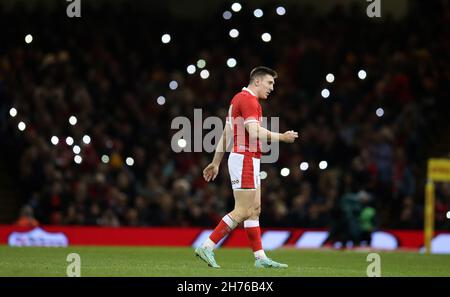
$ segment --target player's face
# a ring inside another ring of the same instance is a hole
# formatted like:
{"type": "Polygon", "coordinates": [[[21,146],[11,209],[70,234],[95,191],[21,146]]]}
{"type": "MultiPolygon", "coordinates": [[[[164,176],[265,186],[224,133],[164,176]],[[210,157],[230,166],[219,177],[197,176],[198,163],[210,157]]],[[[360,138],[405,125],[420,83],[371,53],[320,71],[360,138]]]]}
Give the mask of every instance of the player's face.
{"type": "Polygon", "coordinates": [[[267,99],[269,95],[274,89],[274,78],[270,75],[266,74],[266,75],[262,77],[259,79],[258,90],[258,97],[261,99],[267,99]]]}

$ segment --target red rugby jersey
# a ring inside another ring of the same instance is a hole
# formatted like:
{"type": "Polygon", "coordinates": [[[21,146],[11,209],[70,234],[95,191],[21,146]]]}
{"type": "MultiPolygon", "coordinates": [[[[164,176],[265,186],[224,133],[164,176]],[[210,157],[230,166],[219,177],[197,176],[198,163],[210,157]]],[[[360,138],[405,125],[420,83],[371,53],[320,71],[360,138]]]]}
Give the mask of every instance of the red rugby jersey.
{"type": "Polygon", "coordinates": [[[226,123],[232,126],[233,130],[233,138],[234,142],[233,147],[233,152],[242,154],[256,158],[261,158],[261,144],[259,140],[250,140],[249,135],[245,128],[245,124],[252,122],[259,122],[261,125],[262,117],[262,108],[255,94],[249,89],[244,87],[241,92],[235,95],[231,101],[226,121],[226,123]]]}

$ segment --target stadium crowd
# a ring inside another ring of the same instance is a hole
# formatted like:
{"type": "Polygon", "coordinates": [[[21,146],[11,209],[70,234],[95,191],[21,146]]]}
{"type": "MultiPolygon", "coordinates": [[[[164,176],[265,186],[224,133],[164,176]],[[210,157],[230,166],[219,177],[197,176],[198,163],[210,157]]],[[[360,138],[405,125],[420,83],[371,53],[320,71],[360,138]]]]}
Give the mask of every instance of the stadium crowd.
{"type": "MultiPolygon", "coordinates": [[[[24,205],[21,224],[27,224],[23,217],[35,218],[41,224],[120,226],[214,226],[231,207],[234,202],[225,162],[215,183],[205,183],[201,172],[213,156],[203,152],[174,153],[171,148],[172,119],[183,115],[193,120],[194,108],[201,108],[203,116],[220,116],[223,120],[231,97],[247,84],[249,71],[258,64],[272,67],[279,73],[274,92],[266,102],[262,102],[264,117],[280,117],[280,130],[293,129],[299,132],[299,140],[293,145],[282,145],[278,163],[261,165],[267,176],[262,182],[262,226],[327,227],[358,237],[379,227],[402,228],[420,228],[423,221],[423,184],[420,173],[424,166],[428,132],[431,128],[428,115],[436,111],[437,101],[448,96],[450,39],[448,26],[450,11],[447,1],[438,1],[440,9],[426,9],[416,0],[413,4],[404,19],[397,20],[387,16],[379,20],[368,19],[363,8],[356,6],[349,10],[337,6],[326,15],[319,15],[310,6],[288,8],[285,16],[276,15],[274,6],[264,7],[265,15],[260,19],[253,18],[251,8],[224,21],[222,14],[226,7],[212,16],[196,21],[166,20],[162,15],[141,15],[130,6],[119,15],[107,9],[84,11],[82,20],[76,21],[56,15],[47,16],[32,12],[35,42],[6,45],[0,52],[0,91],[2,102],[2,133],[13,162],[24,205]],[[200,59],[204,59],[210,75],[207,79],[186,72],[186,66],[200,59]],[[166,44],[161,43],[161,27],[171,33],[172,41],[166,44]],[[74,162],[73,145],[80,146],[81,165],[74,162]],[[238,38],[230,38],[227,33],[232,26],[241,30],[238,38]],[[265,29],[272,34],[271,42],[263,43],[260,38],[265,29]],[[230,56],[236,58],[238,64],[232,69],[225,63],[230,56]],[[24,132],[17,130],[18,121],[24,121],[27,126],[24,132]],[[325,80],[326,73],[334,73],[335,80],[331,83],[325,80]],[[6,113],[14,106],[19,113],[13,118],[6,113]],[[284,166],[291,170],[285,178],[279,172],[284,166]],[[304,172],[298,165],[306,161],[310,166],[304,172]],[[359,69],[367,72],[365,80],[358,77],[359,69]],[[330,96],[323,99],[321,91],[329,88],[330,96]],[[327,169],[319,169],[319,161],[327,161],[327,169]],[[179,86],[173,90],[168,85],[174,79],[179,86]],[[78,119],[75,125],[68,124],[71,115],[78,119]],[[57,145],[51,144],[52,135],[60,138],[57,145]],[[424,21],[415,18],[418,12],[425,14],[424,21]],[[70,135],[75,143],[68,146],[65,141],[70,135]],[[88,144],[83,142],[83,135],[91,136],[88,144]],[[127,157],[133,158],[133,166],[127,165],[127,157]],[[164,102],[156,100],[164,95],[164,102]]],[[[449,228],[445,213],[450,207],[450,184],[439,184],[437,191],[437,228],[449,228]]],[[[25,17],[17,13],[15,32],[26,32],[25,17]]],[[[2,27],[12,20],[9,14],[0,18],[2,27]]]]}

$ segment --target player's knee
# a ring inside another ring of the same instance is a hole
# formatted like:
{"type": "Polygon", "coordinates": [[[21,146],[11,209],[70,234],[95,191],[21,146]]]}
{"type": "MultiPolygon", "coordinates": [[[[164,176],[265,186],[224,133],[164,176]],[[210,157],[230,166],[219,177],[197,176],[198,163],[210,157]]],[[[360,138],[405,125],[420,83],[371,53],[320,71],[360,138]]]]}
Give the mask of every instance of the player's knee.
{"type": "Polygon", "coordinates": [[[254,220],[258,220],[261,212],[261,208],[262,207],[259,206],[251,208],[251,212],[249,218],[249,219],[254,220]]]}
{"type": "Polygon", "coordinates": [[[247,208],[242,210],[242,215],[243,221],[249,219],[252,215],[253,213],[253,209],[251,208],[247,208]]]}
{"type": "Polygon", "coordinates": [[[255,208],[251,207],[247,209],[246,215],[246,219],[251,219],[253,217],[254,213],[254,209],[255,208]]]}
{"type": "Polygon", "coordinates": [[[258,206],[254,208],[253,213],[253,217],[258,218],[259,218],[259,217],[261,213],[261,207],[259,204],[258,206]]]}
{"type": "Polygon", "coordinates": [[[233,219],[240,223],[241,222],[247,219],[249,214],[248,210],[245,208],[235,208],[232,213],[232,215],[233,219]]]}

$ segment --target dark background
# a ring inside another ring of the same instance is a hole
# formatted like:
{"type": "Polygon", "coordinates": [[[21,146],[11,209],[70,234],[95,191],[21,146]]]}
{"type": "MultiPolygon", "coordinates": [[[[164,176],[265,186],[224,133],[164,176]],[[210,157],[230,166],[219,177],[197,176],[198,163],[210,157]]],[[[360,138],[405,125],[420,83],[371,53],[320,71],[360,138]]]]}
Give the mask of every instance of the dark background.
{"type": "MultiPolygon", "coordinates": [[[[242,3],[242,10],[226,21],[221,15],[231,7],[232,1],[81,1],[81,18],[67,18],[66,9],[68,1],[5,1],[0,4],[0,127],[1,149],[0,176],[0,223],[123,226],[212,226],[233,207],[233,199],[225,160],[217,180],[209,185],[203,181],[201,170],[212,160],[212,153],[174,153],[169,145],[174,132],[169,123],[177,116],[193,117],[194,108],[201,108],[204,116],[224,117],[232,96],[248,83],[249,72],[257,65],[269,66],[279,73],[274,92],[267,102],[262,102],[264,117],[279,116],[281,130],[295,129],[301,136],[294,145],[282,144],[279,162],[261,166],[268,176],[263,182],[261,225],[268,227],[344,227],[360,234],[369,223],[370,228],[422,228],[426,161],[432,157],[450,157],[448,107],[450,72],[450,1],[381,1],[382,17],[370,19],[366,14],[367,1],[254,1],[242,3]],[[208,79],[200,79],[199,69],[191,76],[185,68],[203,58],[210,75],[208,79]],[[64,143],[70,135],[81,148],[82,164],[75,164],[72,148],[64,143]],[[269,32],[273,39],[266,44],[260,37],[263,32],[269,32]],[[252,11],[258,7],[264,11],[263,18],[255,18],[252,11]],[[238,38],[230,38],[228,31],[234,27],[240,31],[238,38]],[[237,59],[237,67],[229,68],[226,62],[229,57],[237,59]],[[282,4],[288,12],[282,17],[274,9],[282,4]],[[160,43],[163,33],[171,34],[171,43],[160,43]],[[322,88],[328,88],[332,94],[326,99],[321,96],[322,88]],[[329,73],[334,73],[335,81],[329,84],[324,77],[329,73]],[[72,114],[79,119],[74,127],[67,121],[72,114]],[[285,167],[290,169],[289,177],[281,177],[280,170],[285,167]],[[309,162],[308,171],[300,171],[300,162],[309,162]],[[28,44],[23,41],[27,34],[33,34],[33,42],[28,44]],[[317,164],[326,159],[328,167],[321,171],[317,164]],[[357,74],[363,68],[368,77],[362,81],[357,74]],[[25,131],[16,129],[20,120],[27,124],[25,131]],[[176,90],[168,89],[171,80],[179,82],[176,90]],[[87,145],[81,141],[86,133],[93,140],[87,145]],[[10,117],[10,107],[17,108],[18,116],[10,117]],[[133,167],[125,164],[126,157],[134,158],[133,167]],[[56,146],[50,142],[52,135],[61,140],[56,146]],[[165,105],[156,103],[159,96],[165,96],[165,105]],[[376,116],[377,108],[383,108],[384,116],[376,116]],[[101,161],[103,154],[109,157],[108,164],[101,161]]],[[[449,230],[446,214],[450,207],[450,184],[437,184],[436,199],[436,228],[449,230]]]]}

